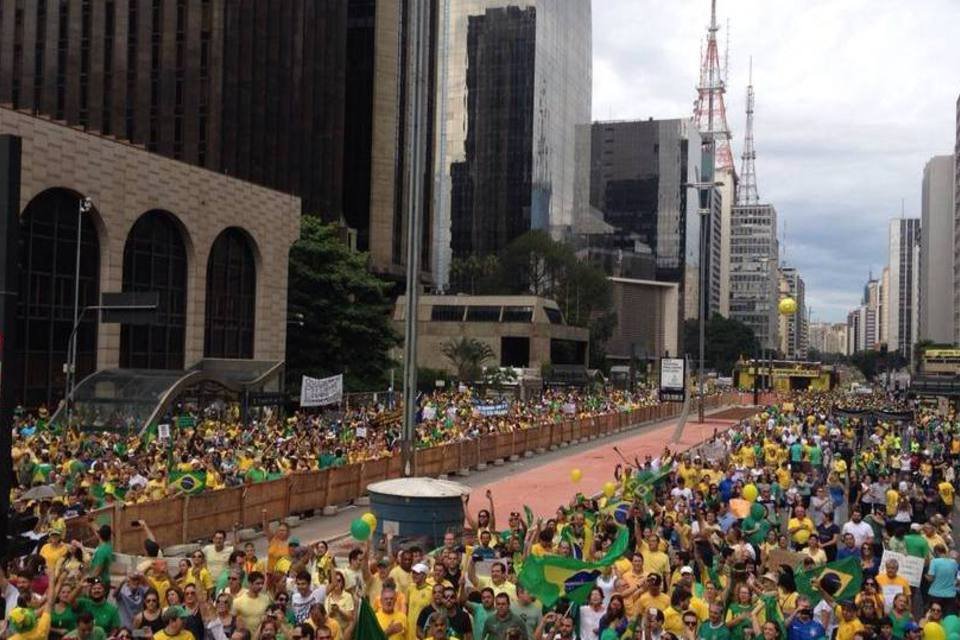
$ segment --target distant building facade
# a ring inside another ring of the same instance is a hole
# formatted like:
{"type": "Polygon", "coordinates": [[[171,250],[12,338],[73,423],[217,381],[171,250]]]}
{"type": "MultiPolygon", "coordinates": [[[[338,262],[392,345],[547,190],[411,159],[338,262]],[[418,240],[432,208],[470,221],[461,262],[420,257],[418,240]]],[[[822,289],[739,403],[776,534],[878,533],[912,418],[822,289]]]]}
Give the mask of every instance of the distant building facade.
{"type": "Polygon", "coordinates": [[[920,269],[918,299],[919,303],[919,325],[917,334],[919,340],[928,340],[942,344],[952,344],[954,339],[953,316],[953,298],[944,292],[952,291],[954,271],[954,194],[956,173],[953,154],[934,157],[926,163],[923,174],[920,231],[920,269]]]}
{"type": "Polygon", "coordinates": [[[777,228],[777,213],[775,208],[768,204],[734,206],[731,213],[729,311],[730,317],[744,323],[752,329],[762,348],[776,351],[779,344],[778,327],[778,284],[777,265],[779,261],[779,248],[776,234],[777,228]]]}
{"type": "Polygon", "coordinates": [[[846,355],[848,351],[848,323],[811,323],[809,325],[809,347],[811,351],[815,350],[822,354],[833,354],[846,355]]]}
{"type": "Polygon", "coordinates": [[[805,296],[805,283],[798,270],[794,267],[782,266],[780,270],[780,287],[781,297],[789,297],[795,300],[797,307],[796,313],[789,315],[781,315],[781,350],[787,359],[806,359],[808,346],[807,319],[805,296]]]}
{"type": "Polygon", "coordinates": [[[911,361],[913,347],[917,340],[918,328],[920,265],[920,218],[899,218],[889,221],[889,244],[888,265],[890,269],[890,289],[889,302],[885,319],[888,324],[888,350],[898,350],[907,361],[911,361]]]}

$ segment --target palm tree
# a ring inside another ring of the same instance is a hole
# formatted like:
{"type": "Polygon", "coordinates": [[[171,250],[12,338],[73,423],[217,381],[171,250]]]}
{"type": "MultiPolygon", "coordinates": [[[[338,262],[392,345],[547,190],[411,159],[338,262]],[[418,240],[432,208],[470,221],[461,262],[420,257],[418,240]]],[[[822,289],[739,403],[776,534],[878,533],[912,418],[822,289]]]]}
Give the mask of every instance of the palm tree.
{"type": "Polygon", "coordinates": [[[495,353],[490,345],[475,338],[462,337],[458,340],[449,340],[441,345],[441,352],[456,369],[458,379],[462,382],[472,381],[477,379],[482,371],[484,364],[495,357],[495,353]]]}

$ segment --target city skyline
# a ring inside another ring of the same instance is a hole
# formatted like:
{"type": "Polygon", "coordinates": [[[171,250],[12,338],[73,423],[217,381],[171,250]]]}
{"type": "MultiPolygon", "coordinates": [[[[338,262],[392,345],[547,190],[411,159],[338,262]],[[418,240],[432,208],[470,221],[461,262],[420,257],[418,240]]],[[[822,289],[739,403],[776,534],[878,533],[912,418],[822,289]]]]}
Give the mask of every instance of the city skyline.
{"type": "MultiPolygon", "coordinates": [[[[934,0],[908,10],[901,5],[856,0],[840,5],[821,0],[806,4],[803,12],[787,12],[781,3],[718,1],[721,55],[727,47],[727,18],[730,22],[730,56],[726,98],[735,158],[742,152],[748,67],[752,55],[757,105],[756,125],[757,177],[761,201],[774,203],[781,217],[781,236],[787,265],[799,268],[808,284],[808,302],[817,320],[840,322],[859,300],[863,279],[870,270],[879,273],[886,261],[887,222],[900,215],[902,199],[906,217],[919,217],[923,168],[930,156],[947,153],[953,148],[956,96],[960,88],[960,69],[951,64],[951,28],[960,18],[960,4],[934,0]],[[856,34],[846,26],[857,22],[856,34]]],[[[594,4],[594,120],[664,118],[692,115],[702,41],[710,10],[709,0],[691,0],[670,4],[609,0],[594,4]]]]}

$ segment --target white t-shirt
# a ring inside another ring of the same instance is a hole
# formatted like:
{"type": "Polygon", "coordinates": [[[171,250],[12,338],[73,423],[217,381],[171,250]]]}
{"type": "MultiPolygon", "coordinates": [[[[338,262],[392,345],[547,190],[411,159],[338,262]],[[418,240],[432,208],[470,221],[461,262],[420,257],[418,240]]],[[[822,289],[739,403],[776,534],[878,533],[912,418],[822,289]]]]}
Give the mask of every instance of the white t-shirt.
{"type": "Polygon", "coordinates": [[[604,578],[602,575],[597,578],[596,585],[603,591],[604,597],[603,606],[606,608],[609,604],[611,598],[614,592],[614,588],[617,576],[612,572],[609,578],[604,578]]]}
{"type": "Polygon", "coordinates": [[[326,593],[325,587],[321,586],[311,591],[307,596],[303,596],[298,590],[294,590],[291,599],[293,612],[297,622],[302,624],[309,616],[310,608],[316,603],[323,603],[325,599],[326,593]]]}
{"type": "Polygon", "coordinates": [[[579,628],[579,636],[581,640],[598,640],[599,636],[599,623],[606,610],[604,606],[598,611],[594,611],[592,607],[585,605],[580,607],[579,628]]]}
{"type": "Polygon", "coordinates": [[[215,546],[211,543],[201,549],[206,561],[207,568],[211,576],[216,580],[227,566],[230,556],[233,551],[233,547],[225,545],[221,551],[216,550],[215,546]]]}
{"type": "Polygon", "coordinates": [[[856,523],[851,520],[845,523],[842,529],[843,534],[849,533],[853,535],[856,543],[858,547],[864,543],[869,539],[873,537],[873,528],[867,523],[861,520],[861,523],[856,523]]]}
{"type": "Polygon", "coordinates": [[[825,612],[829,614],[829,624],[825,625],[827,638],[832,637],[834,629],[836,629],[838,625],[838,620],[833,606],[829,605],[825,600],[821,600],[816,606],[813,611],[815,620],[823,624],[823,613],[825,612]]]}

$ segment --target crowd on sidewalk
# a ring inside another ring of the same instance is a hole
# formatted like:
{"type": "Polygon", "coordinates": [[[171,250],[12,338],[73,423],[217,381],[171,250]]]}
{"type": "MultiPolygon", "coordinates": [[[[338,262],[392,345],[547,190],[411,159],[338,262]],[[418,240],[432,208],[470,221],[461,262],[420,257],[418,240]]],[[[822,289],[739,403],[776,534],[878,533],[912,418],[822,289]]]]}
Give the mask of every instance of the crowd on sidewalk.
{"type": "MultiPolygon", "coordinates": [[[[72,639],[241,640],[576,640],[959,640],[957,548],[953,528],[956,468],[960,461],[960,425],[952,412],[944,414],[897,397],[835,392],[792,394],[693,450],[631,460],[629,450],[603,488],[571,486],[571,500],[552,513],[498,512],[493,494],[466,500],[464,529],[447,532],[437,546],[375,535],[335,559],[325,541],[299,541],[285,524],[263,526],[270,545],[262,558],[251,545],[231,544],[225,531],[212,532],[211,541],[186,558],[164,559],[154,537],[148,534],[143,561],[120,578],[114,572],[110,527],[91,524],[99,543],[91,550],[63,537],[62,514],[45,502],[35,505],[37,546],[6,562],[0,586],[4,633],[15,640],[72,639]]],[[[608,408],[629,399],[605,400],[608,408]]]]}
{"type": "MultiPolygon", "coordinates": [[[[204,488],[212,490],[273,479],[292,473],[339,466],[393,455],[400,445],[400,411],[382,402],[335,412],[294,414],[285,420],[273,413],[245,428],[237,411],[199,410],[184,421],[170,415],[172,441],[158,438],[155,428],[141,434],[76,432],[51,425],[47,411],[20,412],[14,426],[13,459],[20,489],[14,500],[34,486],[51,487],[58,497],[54,516],[76,514],[119,501],[135,504],[175,494],[183,487],[177,480],[185,474],[193,474],[204,488]],[[177,428],[178,422],[193,425],[177,428]]],[[[622,412],[656,404],[656,394],[644,389],[631,394],[608,388],[592,394],[570,390],[549,390],[532,400],[488,401],[468,389],[431,393],[421,397],[416,443],[421,448],[538,426],[566,419],[622,412]]]]}

